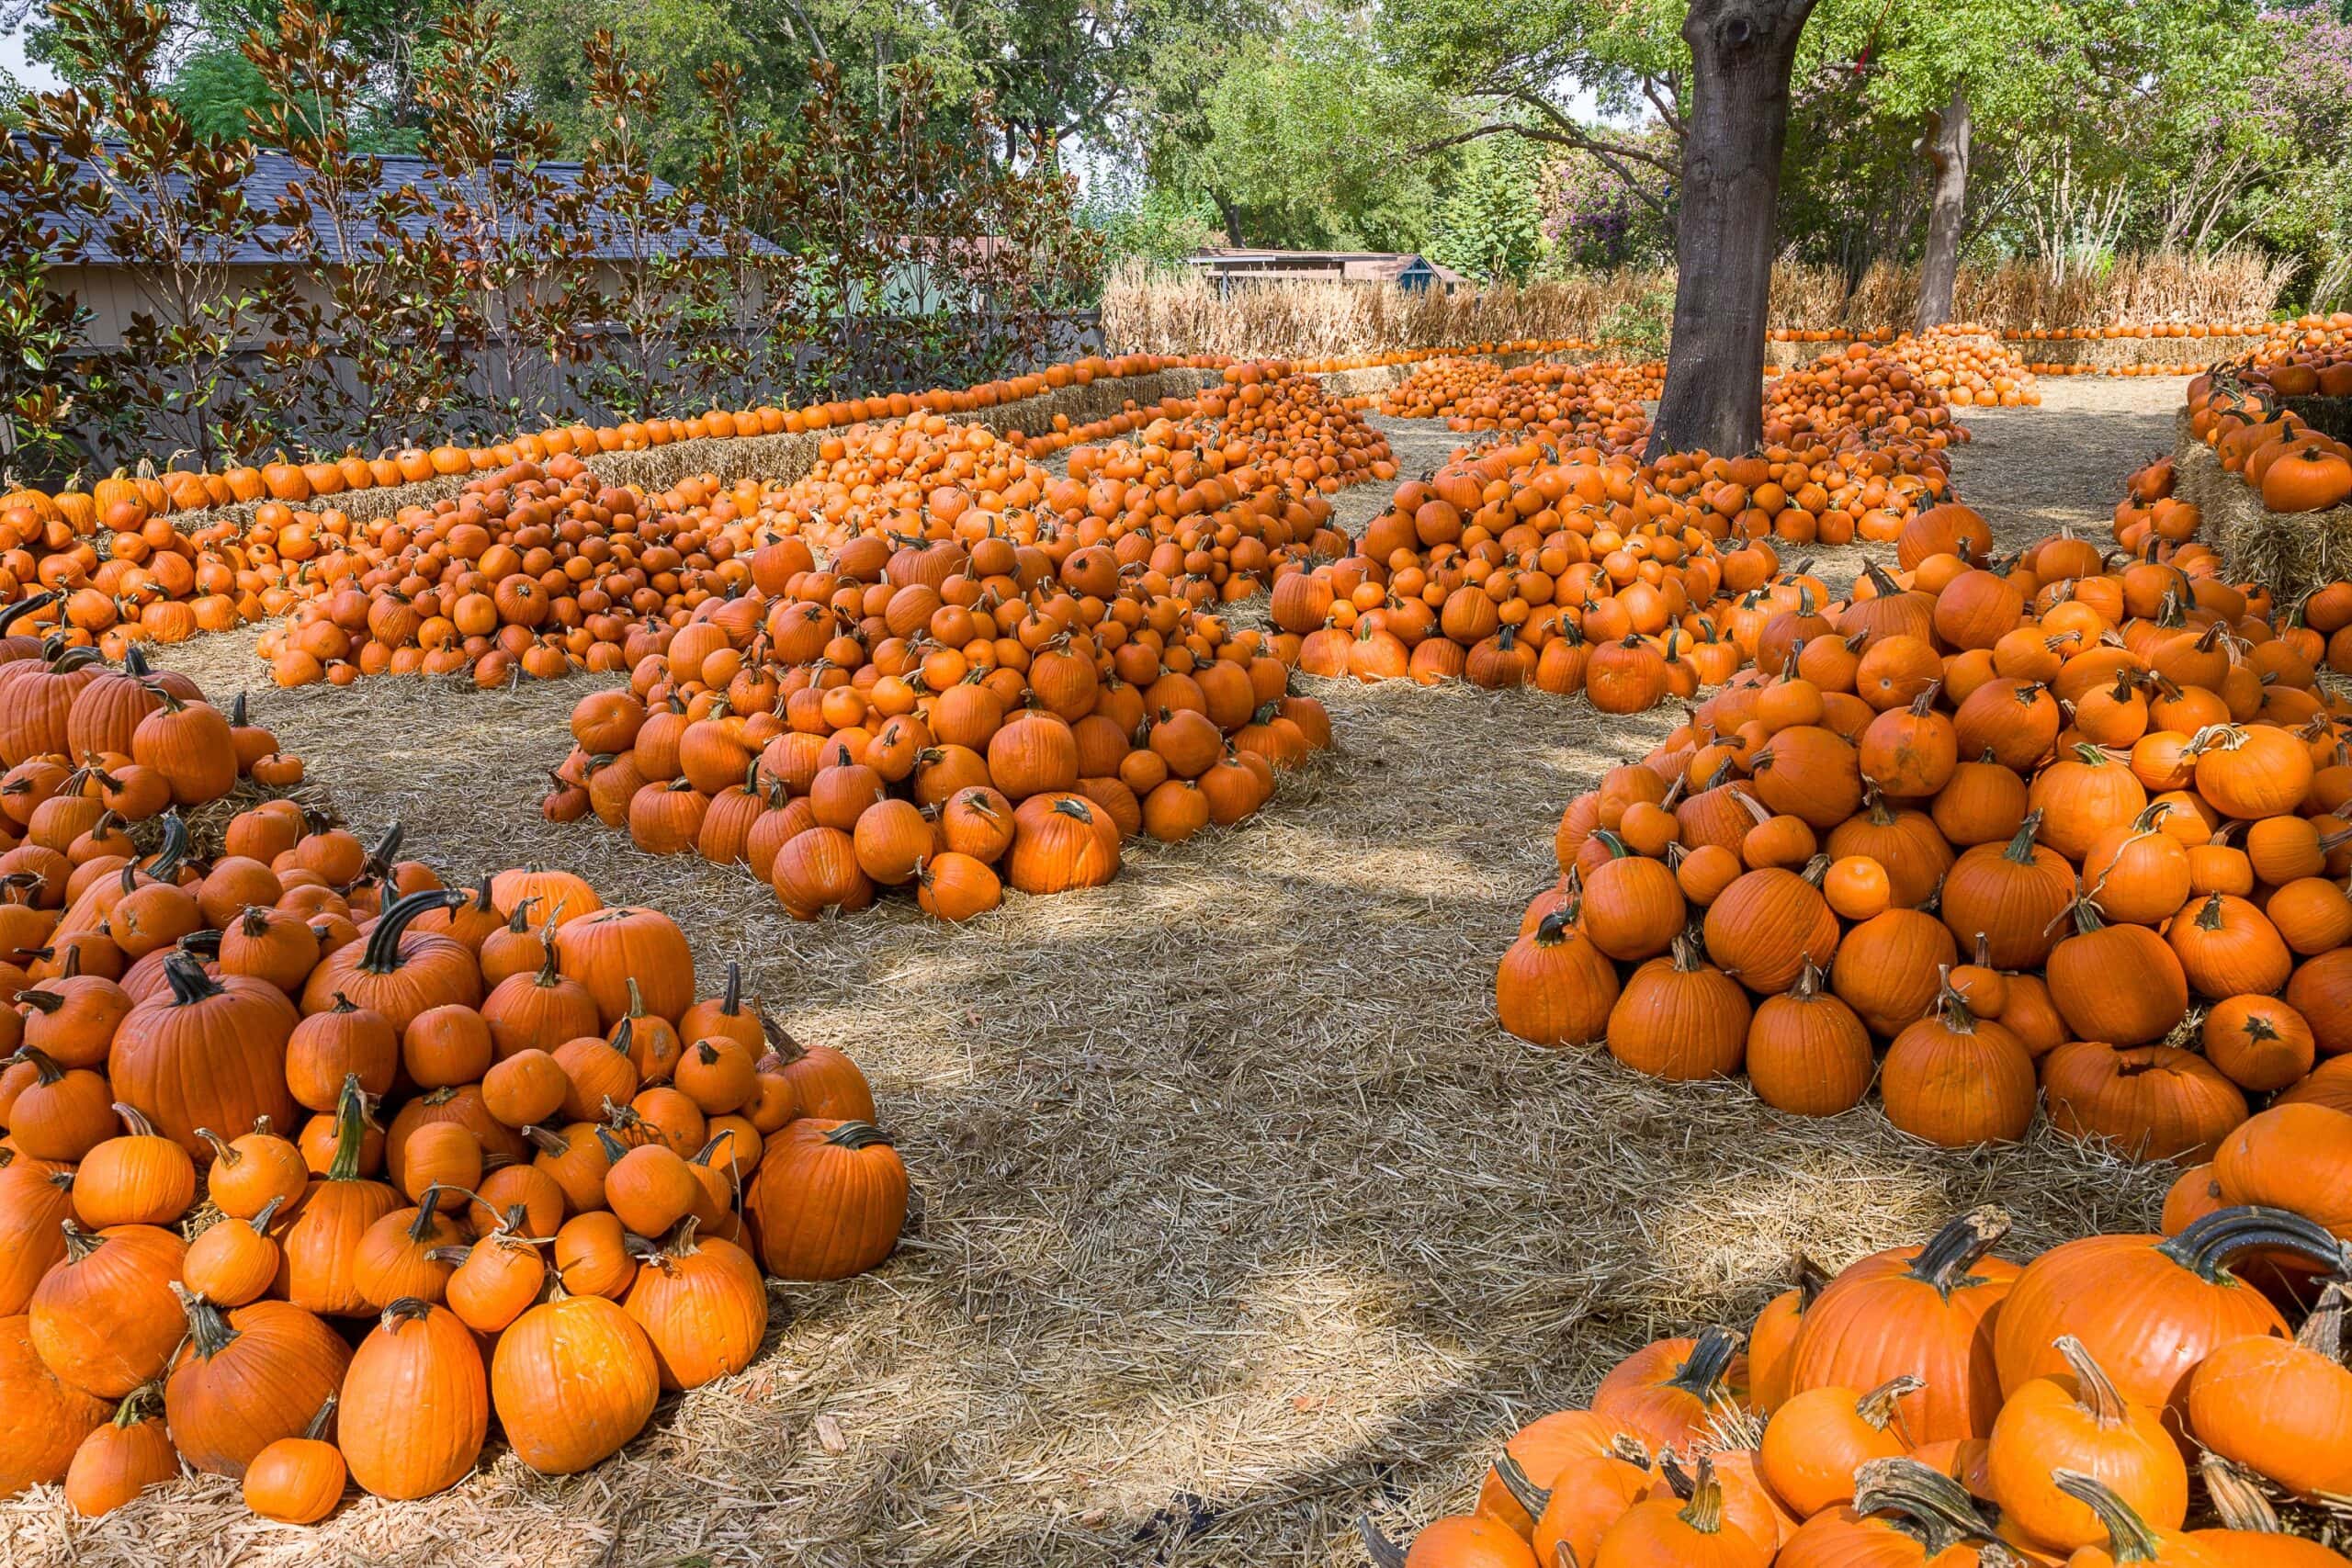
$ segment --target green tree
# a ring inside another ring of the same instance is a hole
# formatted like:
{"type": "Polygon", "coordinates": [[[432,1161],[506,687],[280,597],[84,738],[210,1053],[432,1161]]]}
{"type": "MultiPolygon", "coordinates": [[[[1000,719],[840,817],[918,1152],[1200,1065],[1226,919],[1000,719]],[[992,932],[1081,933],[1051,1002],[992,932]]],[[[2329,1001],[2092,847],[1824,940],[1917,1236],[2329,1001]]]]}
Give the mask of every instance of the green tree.
{"type": "Polygon", "coordinates": [[[1542,194],[1544,172],[1535,145],[1522,138],[1481,141],[1467,148],[1453,176],[1448,181],[1432,215],[1426,249],[1431,258],[1478,278],[1522,282],[1532,276],[1542,254],[1542,194]]]}

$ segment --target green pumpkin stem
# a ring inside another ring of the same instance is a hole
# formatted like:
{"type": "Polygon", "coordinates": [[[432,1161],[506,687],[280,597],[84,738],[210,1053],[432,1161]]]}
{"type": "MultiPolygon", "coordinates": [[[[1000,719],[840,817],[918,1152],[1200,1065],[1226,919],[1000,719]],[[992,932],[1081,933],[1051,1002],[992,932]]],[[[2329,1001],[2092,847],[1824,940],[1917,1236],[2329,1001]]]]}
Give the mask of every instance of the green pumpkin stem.
{"type": "Polygon", "coordinates": [[[2014,1221],[1999,1207],[1984,1206],[1954,1218],[1924,1245],[1906,1271],[1910,1277],[1933,1287],[1947,1303],[1955,1290],[1983,1282],[1969,1271],[2007,1235],[2014,1221]]]}
{"type": "Polygon", "coordinates": [[[2285,1249],[2330,1271],[2339,1271],[2346,1266],[2346,1247],[2327,1230],[2303,1215],[2281,1209],[2248,1205],[2222,1209],[2202,1216],[2155,1247],[2156,1251],[2211,1284],[2237,1287],[2243,1284],[2227,1268],[2230,1258],[2256,1248],[2285,1249]]]}

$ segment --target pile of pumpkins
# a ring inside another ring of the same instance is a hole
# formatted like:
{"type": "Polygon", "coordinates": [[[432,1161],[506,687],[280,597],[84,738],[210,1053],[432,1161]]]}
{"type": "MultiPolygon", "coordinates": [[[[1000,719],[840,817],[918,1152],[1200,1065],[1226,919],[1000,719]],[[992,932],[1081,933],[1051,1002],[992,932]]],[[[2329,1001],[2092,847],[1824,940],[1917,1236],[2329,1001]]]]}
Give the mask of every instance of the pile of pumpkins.
{"type": "Polygon", "coordinates": [[[788,484],[696,477],[658,495],[605,483],[574,455],[524,461],[467,481],[458,494],[363,525],[330,513],[304,542],[314,592],[255,645],[281,687],[385,673],[470,674],[479,685],[630,668],[710,601],[740,595],[752,585],[745,558],[773,537],[950,536],[1067,552],[1090,545],[1191,601],[1245,597],[1262,589],[1274,564],[1322,545],[1330,491],[1362,478],[1395,476],[1385,440],[1305,378],[1256,364],[1237,367],[1196,401],[1193,419],[1154,423],[1142,446],[1074,451],[1071,478],[1056,478],[1008,437],[932,412],[825,436],[811,471],[788,484]]]}
{"type": "Polygon", "coordinates": [[[1921,337],[1905,333],[1885,347],[1886,355],[1907,367],[1915,376],[1939,390],[1953,406],[2040,406],[2041,397],[2032,374],[1979,328],[1939,326],[1921,337]]]}
{"type": "Polygon", "coordinates": [[[2286,399],[2314,396],[2352,398],[2352,326],[2312,334],[2318,342],[2201,375],[2188,384],[2188,401],[2192,434],[2213,449],[2224,468],[2256,491],[2266,511],[2282,513],[2321,512],[2352,503],[2352,446],[2310,425],[2294,409],[2283,406],[2286,399]]]}
{"type": "Polygon", "coordinates": [[[477,1466],[494,1423],[521,1463],[548,1475],[590,1468],[633,1438],[662,1395],[742,1370],[768,1324],[767,1277],[832,1280],[875,1267],[895,1247],[909,1185],[854,1063],[774,1032],[730,969],[723,993],[699,995],[687,939],[660,910],[604,905],[587,883],[565,871],[506,870],[455,892],[388,837],[376,848],[278,798],[230,819],[221,853],[200,866],[177,836],[159,854],[94,858],[74,871],[66,925],[86,920],[131,963],[115,969],[99,943],[71,948],[52,976],[27,983],[0,1019],[11,1052],[0,1089],[0,1494],[60,1481],[78,1513],[99,1515],[189,1468],[241,1480],[248,1506],[268,1518],[308,1524],[334,1510],[350,1481],[384,1498],[420,1498],[455,1484],[477,1466]]]}
{"type": "MultiPolygon", "coordinates": [[[[566,822],[593,815],[648,851],[745,863],[797,919],[865,908],[882,888],[907,887],[933,917],[960,921],[998,907],[1005,886],[1038,895],[1101,886],[1118,873],[1123,844],[1139,832],[1170,843],[1248,817],[1272,797],[1277,777],[1330,744],[1329,718],[1314,699],[1291,695],[1279,638],[1229,626],[1186,596],[1205,576],[1167,577],[1158,558],[1176,547],[1140,525],[1112,544],[1104,517],[1070,530],[1046,525],[1021,544],[945,499],[935,461],[970,456],[971,432],[896,426],[796,486],[754,535],[745,592],[700,604],[681,628],[647,632],[628,687],[584,695],[571,714],[572,751],[555,771],[543,814],[566,822]],[[899,495],[930,498],[923,513],[892,508],[899,495]]],[[[1291,536],[1290,514],[1307,526],[1309,497],[1251,519],[1256,542],[1291,536]]],[[[1101,495],[1126,481],[1022,474],[1013,483],[1101,495]]],[[[1230,479],[1197,472],[1186,485],[1227,495],[1230,479]]]]}
{"type": "MultiPolygon", "coordinates": [[[[2316,682],[2326,641],[2256,591],[2223,582],[2211,549],[2165,536],[2194,529],[2193,511],[2167,499],[2168,464],[2138,474],[2115,527],[2138,551],[2110,559],[2089,541],[2059,535],[1997,564],[1984,521],[1958,504],[1922,512],[1898,540],[1896,573],[1871,567],[1843,602],[1804,579],[1776,582],[1748,671],[1707,700],[1644,761],[1612,770],[1566,809],[1555,841],[1563,879],[1535,899],[1497,975],[1498,1007],[1511,1032],[1554,1046],[1598,1043],[1635,1069],[1673,1079],[1746,1074],[1760,1098],[1787,1111],[1826,1116],[1857,1105],[1875,1080],[1888,1118],[1906,1133],[1949,1146],[2021,1137],[2044,1097],[2054,1124],[2146,1158],[2206,1159],[2259,1100],[2352,1106],[2352,710],[2316,682]]],[[[2319,604],[2324,621],[2352,616],[2349,590],[2319,604]]]]}
{"type": "Polygon", "coordinates": [[[1422,366],[1381,398],[1381,412],[1395,418],[1444,418],[1454,432],[1497,430],[1514,441],[1531,433],[1566,438],[1577,445],[1597,444],[1611,451],[1637,450],[1646,440],[1649,422],[1639,403],[1656,400],[1662,388],[1664,365],[1605,363],[1577,365],[1540,362],[1500,371],[1488,362],[1444,358],[1422,366]]]}
{"type": "MultiPolygon", "coordinates": [[[[1859,389],[1884,386],[1902,406],[1940,414],[1934,440],[1913,442],[1908,419],[1878,420],[1815,434],[1790,404],[1775,410],[1786,427],[1808,426],[1799,442],[1738,459],[1675,453],[1645,466],[1630,454],[1532,438],[1459,455],[1428,479],[1405,481],[1341,558],[1306,570],[1278,570],[1271,608],[1276,629],[1297,641],[1296,664],[1307,675],[1433,682],[1459,679],[1490,689],[1529,685],[1562,696],[1582,691],[1603,713],[1635,713],[1724,682],[1750,662],[1775,592],[1827,602],[1826,589],[1783,580],[1770,539],[1842,544],[1858,537],[1891,537],[1950,489],[1940,440],[1949,416],[1934,391],[1914,389],[1904,367],[1879,358],[1840,360],[1856,377],[1846,412],[1862,407],[1859,389]]],[[[1815,386],[1804,371],[1784,380],[1815,386]]]]}
{"type": "Polygon", "coordinates": [[[60,590],[66,601],[42,615],[97,640],[113,659],[134,642],[171,643],[279,615],[334,587],[345,574],[336,556],[354,526],[331,502],[337,496],[438,479],[491,475],[522,463],[647,449],[679,441],[815,431],[915,413],[966,414],[1067,387],[1154,373],[1179,366],[1222,368],[1224,357],[1133,355],[1106,359],[1098,355],[969,389],[861,398],[792,410],[714,411],[689,418],[559,427],[479,447],[449,444],[382,454],[236,466],[219,473],[115,474],[85,491],[16,488],[0,494],[0,605],[33,590],[60,590]],[[220,520],[183,534],[171,517],[238,503],[256,503],[250,524],[220,520]]]}
{"type": "Polygon", "coordinates": [[[1404,1551],[1365,1520],[1374,1562],[1413,1568],[1923,1568],[1927,1564],[2164,1565],[2167,1568],[2345,1568],[2351,1560],[2324,1542],[2327,1504],[2352,1491],[2352,1456],[2341,1426],[2352,1382],[2343,1359],[2352,1116],[2305,1108],[2324,1128],[2273,1110],[2238,1130],[2227,1155],[2262,1202],[2219,1208],[2154,1235],[2089,1235],[2061,1243],[2020,1264],[1998,1253],[2009,1219],[1990,1207],[1960,1216],[1924,1244],[1870,1253],[1828,1277],[1800,1260],[1798,1283],[1766,1303],[1744,1336],[1719,1327],[1645,1345],[1602,1377],[1586,1407],[1545,1415],[1515,1433],[1484,1479],[1473,1511],[1432,1521],[1404,1551]]]}
{"type": "Polygon", "coordinates": [[[300,783],[301,759],[283,752],[271,731],[248,722],[243,697],[223,714],[181,672],[151,669],[134,648],[120,666],[109,666],[96,649],[0,631],[0,922],[15,952],[0,958],[0,983],[44,977],[83,943],[85,959],[119,967],[177,939],[173,912],[133,905],[139,924],[119,942],[106,942],[89,908],[76,901],[90,883],[119,871],[135,840],[225,797],[247,780],[274,789],[300,783]]]}

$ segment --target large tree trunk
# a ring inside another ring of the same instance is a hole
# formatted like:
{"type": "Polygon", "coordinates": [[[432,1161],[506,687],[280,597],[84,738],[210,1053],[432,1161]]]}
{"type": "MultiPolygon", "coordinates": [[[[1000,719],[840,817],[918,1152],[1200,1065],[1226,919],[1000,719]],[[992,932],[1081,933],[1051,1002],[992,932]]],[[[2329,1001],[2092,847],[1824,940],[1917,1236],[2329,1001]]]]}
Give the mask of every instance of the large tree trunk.
{"type": "Polygon", "coordinates": [[[1691,103],[1687,123],[1677,242],[1677,291],[1668,369],[1649,451],[1704,449],[1725,455],[1747,452],[1760,444],[1764,347],[1776,230],[1777,195],[1789,113],[1790,80],[1796,46],[1815,0],[1692,0],[1681,32],[1693,55],[1691,103]]]}
{"type": "Polygon", "coordinates": [[[1969,106],[1963,86],[1955,85],[1950,104],[1937,119],[1929,143],[1932,175],[1932,200],[1916,325],[1920,333],[1951,320],[1965,207],[1971,140],[1969,106]]]}

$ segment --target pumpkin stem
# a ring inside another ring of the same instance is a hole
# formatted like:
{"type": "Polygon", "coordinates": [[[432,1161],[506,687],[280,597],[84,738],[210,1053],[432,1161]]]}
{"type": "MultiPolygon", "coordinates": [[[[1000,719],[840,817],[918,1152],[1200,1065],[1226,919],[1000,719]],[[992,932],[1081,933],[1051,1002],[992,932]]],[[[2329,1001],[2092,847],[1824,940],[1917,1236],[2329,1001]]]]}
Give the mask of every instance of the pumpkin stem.
{"type": "Polygon", "coordinates": [[[1715,1535],[1724,1528],[1722,1487],[1716,1478],[1712,1455],[1699,1458],[1690,1500],[1679,1516],[1683,1522],[1701,1534],[1715,1535]]]}
{"type": "Polygon", "coordinates": [[[2347,1303],[2347,1284],[2339,1279],[2328,1283],[2296,1336],[2297,1344],[2326,1358],[2332,1361],[2341,1363],[2344,1356],[2344,1323],[2347,1303]]]}
{"type": "Polygon", "coordinates": [[[1955,1290],[1982,1282],[1968,1272],[2008,1234],[2013,1223],[2010,1216],[1998,1207],[1984,1206],[1955,1218],[1922,1247],[1907,1270],[1909,1277],[1933,1286],[1947,1303],[1955,1290]]]}
{"type": "Polygon", "coordinates": [[[333,1181],[352,1181],[360,1179],[360,1166],[365,1136],[368,1127],[365,1095],[356,1072],[346,1076],[338,1096],[334,1153],[325,1179],[333,1181]]]}
{"type": "Polygon", "coordinates": [[[1895,1527],[1924,1545],[1930,1562],[1962,1540],[1984,1538],[1991,1532],[1976,1504],[1956,1480],[1916,1460],[1905,1457],[1871,1461],[1856,1469],[1853,1510],[1862,1515],[1894,1514],[1895,1527]]]}
{"type": "Polygon", "coordinates": [[[112,1109],[124,1122],[130,1136],[154,1137],[158,1135],[152,1122],[143,1113],[134,1107],[123,1102],[118,1101],[112,1103],[112,1109]]]}
{"type": "Polygon", "coordinates": [[[379,1320],[379,1330],[386,1332],[396,1332],[399,1325],[404,1322],[418,1321],[426,1317],[432,1310],[432,1303],[414,1297],[401,1297],[393,1301],[383,1309],[379,1320]]]}
{"type": "Polygon", "coordinates": [[[362,878],[372,876],[387,880],[403,840],[404,830],[402,824],[395,820],[368,852],[363,863],[362,878]]]}
{"type": "Polygon", "coordinates": [[[2043,817],[2041,808],[2036,807],[2026,814],[2004,854],[2008,861],[2022,865],[2031,865],[2034,861],[2033,849],[2043,817]]]}
{"type": "Polygon", "coordinates": [[[271,1198],[261,1210],[247,1222],[254,1233],[258,1236],[266,1236],[278,1211],[287,1201],[282,1194],[271,1198]]]}
{"type": "Polygon", "coordinates": [[[2208,1495],[2226,1529],[2263,1534],[2285,1532],[2274,1506],[2256,1481],[2252,1471],[2209,1451],[2199,1462],[2199,1473],[2208,1495]]]}
{"type": "Polygon", "coordinates": [[[1900,1418],[1900,1400],[1927,1387],[1925,1381],[1917,1377],[1905,1374],[1889,1380],[1862,1394],[1856,1404],[1856,1414],[1867,1424],[1875,1429],[1884,1431],[1900,1418]]]}
{"type": "Polygon", "coordinates": [[[731,959],[726,964],[727,976],[719,1010],[722,1015],[732,1018],[741,1014],[741,972],[740,963],[731,959]]]}
{"type": "Polygon", "coordinates": [[[1407,1552],[1385,1534],[1367,1514],[1360,1517],[1359,1529],[1367,1555],[1374,1568],[1405,1568],[1407,1552]]]}
{"type": "Polygon", "coordinates": [[[35,1067],[40,1082],[45,1085],[54,1084],[63,1079],[65,1069],[51,1057],[36,1047],[22,1045],[15,1054],[15,1058],[28,1062],[35,1067]]]}
{"type": "Polygon", "coordinates": [[[127,1429],[154,1416],[161,1408],[162,1392],[159,1382],[151,1382],[134,1389],[123,1398],[112,1418],[112,1425],[119,1429],[127,1429]]]}
{"type": "Polygon", "coordinates": [[[2076,1404],[2092,1414],[2095,1424],[2102,1430],[2114,1430],[2128,1424],[2128,1410],[2123,1398],[2083,1343],[2073,1335],[2062,1335],[2052,1344],[2067,1364],[2076,1382],[2076,1404]]]}
{"type": "Polygon", "coordinates": [[[2052,1471],[2052,1479],[2059,1490],[2092,1510],[2109,1537],[2109,1551],[2117,1564],[2158,1562],[2162,1546],[2156,1535],[2124,1500],[2093,1475],[2065,1469],[2052,1471]]]}
{"type": "Polygon", "coordinates": [[[188,1292],[180,1282],[174,1281],[168,1286],[178,1300],[187,1317],[193,1352],[198,1359],[209,1359],[224,1350],[239,1335],[220,1309],[205,1298],[188,1292]]]}
{"type": "Polygon", "coordinates": [[[2221,1209],[2199,1218],[2155,1247],[2155,1250],[2211,1284],[2234,1286],[2242,1283],[2226,1269],[2229,1259],[2255,1248],[2282,1248],[2331,1271],[2342,1269],[2346,1264],[2346,1248],[2328,1230],[2303,1215],[2281,1209],[2250,1205],[2221,1209]]]}
{"type": "Polygon", "coordinates": [[[322,1440],[338,1405],[339,1394],[331,1392],[324,1399],[320,1407],[304,1429],[303,1436],[307,1440],[322,1440]]]}
{"type": "Polygon", "coordinates": [[[381,910],[363,949],[359,969],[375,976],[395,973],[402,964],[401,942],[411,922],[428,911],[460,908],[471,895],[434,888],[401,897],[381,910]]]}
{"type": "MultiPolygon", "coordinates": [[[[889,1145],[893,1142],[889,1135],[877,1127],[863,1122],[849,1121],[823,1134],[824,1141],[832,1146],[858,1150],[877,1145],[889,1145]]],[[[1727,1351],[1724,1359],[1726,1366],[1729,1359],[1727,1351]]]]}
{"type": "Polygon", "coordinates": [[[62,1223],[69,1261],[77,1263],[89,1257],[107,1240],[102,1234],[90,1231],[81,1226],[74,1218],[69,1216],[62,1223]]]}
{"type": "Polygon", "coordinates": [[[163,967],[175,1007],[187,1007],[222,994],[223,987],[207,973],[201,962],[189,953],[175,951],[165,957],[163,967]]]}
{"type": "Polygon", "coordinates": [[[1506,1449],[1494,1461],[1494,1468],[1506,1491],[1531,1518],[1541,1517],[1550,1499],[1551,1489],[1535,1484],[1521,1464],[1506,1449]]]}

